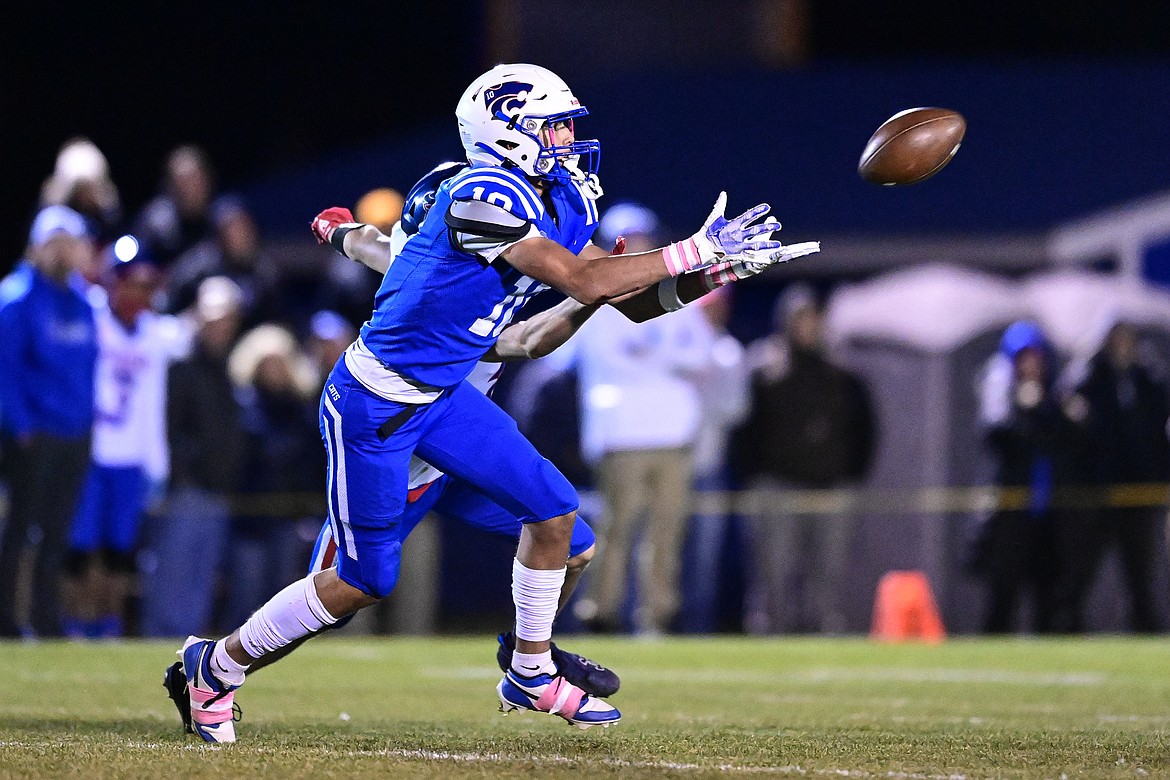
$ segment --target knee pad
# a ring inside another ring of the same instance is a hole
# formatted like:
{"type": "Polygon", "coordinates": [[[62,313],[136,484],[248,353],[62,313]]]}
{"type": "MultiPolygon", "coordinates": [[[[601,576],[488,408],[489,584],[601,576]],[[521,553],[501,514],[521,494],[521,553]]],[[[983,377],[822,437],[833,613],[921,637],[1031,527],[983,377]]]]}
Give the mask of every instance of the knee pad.
{"type": "Polygon", "coordinates": [[[340,579],[364,593],[377,599],[385,598],[394,590],[399,574],[401,544],[398,540],[381,544],[372,543],[360,547],[359,559],[355,560],[342,552],[338,551],[336,569],[340,579]]]}
{"type": "Polygon", "coordinates": [[[392,572],[379,572],[372,577],[359,583],[347,581],[368,595],[380,600],[388,596],[396,587],[398,576],[398,571],[396,566],[392,572]]]}

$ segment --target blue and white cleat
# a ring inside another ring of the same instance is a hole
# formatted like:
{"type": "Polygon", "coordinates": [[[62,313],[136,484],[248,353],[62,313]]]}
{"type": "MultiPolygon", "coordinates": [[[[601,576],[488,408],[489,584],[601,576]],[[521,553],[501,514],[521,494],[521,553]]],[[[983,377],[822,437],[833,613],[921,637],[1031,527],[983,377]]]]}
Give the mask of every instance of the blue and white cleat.
{"type": "Polygon", "coordinates": [[[235,741],[234,723],[237,710],[234,705],[234,692],[238,686],[226,686],[217,679],[211,671],[210,662],[215,641],[189,636],[179,653],[187,681],[187,691],[189,696],[190,728],[204,741],[212,743],[229,743],[235,741]]]}
{"type": "MultiPolygon", "coordinates": [[[[595,661],[578,654],[564,650],[552,642],[551,647],[552,659],[560,674],[571,683],[592,696],[606,698],[615,694],[620,689],[620,679],[616,673],[595,661]]],[[[508,631],[498,635],[497,663],[502,672],[507,672],[510,668],[515,646],[514,632],[508,631]]]]}
{"type": "Polygon", "coordinates": [[[497,686],[501,712],[505,714],[516,710],[544,712],[564,718],[569,723],[583,729],[598,726],[607,727],[619,721],[622,716],[617,709],[600,699],[591,696],[559,675],[540,674],[533,677],[523,677],[510,668],[497,686]]]}

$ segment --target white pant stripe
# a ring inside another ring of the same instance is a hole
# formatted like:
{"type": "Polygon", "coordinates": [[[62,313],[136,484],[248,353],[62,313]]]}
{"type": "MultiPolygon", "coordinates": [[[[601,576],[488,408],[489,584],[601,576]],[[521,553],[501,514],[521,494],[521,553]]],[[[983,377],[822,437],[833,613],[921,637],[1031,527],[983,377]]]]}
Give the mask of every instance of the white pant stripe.
{"type": "Polygon", "coordinates": [[[338,539],[337,523],[333,507],[334,463],[333,442],[328,422],[324,427],[324,431],[327,454],[327,515],[331,536],[334,540],[338,539]]]}
{"type": "Polygon", "coordinates": [[[346,555],[352,559],[357,560],[352,531],[349,520],[344,444],[341,417],[327,394],[324,399],[329,423],[325,427],[327,439],[334,454],[334,460],[330,469],[330,491],[331,495],[336,491],[338,511],[337,520],[340,524],[345,546],[346,555]],[[330,437],[330,423],[332,427],[332,437],[330,437]]]}
{"type": "Polygon", "coordinates": [[[319,541],[318,547],[310,565],[310,574],[314,574],[325,569],[325,560],[328,554],[328,549],[331,542],[336,538],[334,524],[331,516],[327,530],[323,528],[319,541]]]}

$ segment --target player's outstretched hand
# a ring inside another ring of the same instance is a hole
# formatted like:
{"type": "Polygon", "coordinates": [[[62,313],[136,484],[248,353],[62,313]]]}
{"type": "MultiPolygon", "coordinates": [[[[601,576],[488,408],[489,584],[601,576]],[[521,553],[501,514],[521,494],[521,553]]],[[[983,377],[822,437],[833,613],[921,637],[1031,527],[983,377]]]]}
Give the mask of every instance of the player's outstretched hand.
{"type": "Polygon", "coordinates": [[[767,214],[770,209],[769,204],[761,204],[730,220],[725,218],[726,192],[721,192],[712,211],[701,229],[688,239],[668,245],[663,250],[663,258],[669,273],[674,276],[696,269],[711,266],[726,257],[738,255],[750,248],[760,251],[780,249],[783,244],[771,238],[771,233],[780,227],[777,223],[751,225],[751,223],[767,214]]]}
{"type": "Polygon", "coordinates": [[[768,237],[771,233],[779,228],[778,223],[750,224],[770,212],[769,204],[760,204],[738,216],[730,220],[725,218],[726,192],[721,192],[711,213],[704,224],[703,235],[711,244],[715,252],[720,255],[737,255],[748,249],[762,250],[779,249],[783,244],[768,237]]]}
{"type": "Polygon", "coordinates": [[[780,223],[773,217],[768,217],[759,227],[770,228],[770,231],[762,232],[746,240],[747,247],[737,258],[727,258],[739,260],[746,266],[758,267],[762,270],[772,265],[789,262],[791,260],[820,251],[820,243],[815,241],[786,245],[776,241],[775,233],[781,229],[780,223]],[[772,244],[776,244],[776,248],[767,248],[772,244]]]}
{"type": "Polygon", "coordinates": [[[759,226],[768,230],[758,232],[745,242],[747,247],[741,253],[728,256],[725,260],[702,271],[704,282],[711,289],[761,273],[769,267],[820,251],[820,243],[815,241],[784,245],[774,240],[773,232],[780,229],[780,225],[774,218],[770,218],[759,226]]]}
{"type": "Polygon", "coordinates": [[[319,213],[310,224],[311,229],[319,244],[328,243],[339,226],[356,224],[356,220],[349,209],[342,207],[331,207],[319,213]]]}

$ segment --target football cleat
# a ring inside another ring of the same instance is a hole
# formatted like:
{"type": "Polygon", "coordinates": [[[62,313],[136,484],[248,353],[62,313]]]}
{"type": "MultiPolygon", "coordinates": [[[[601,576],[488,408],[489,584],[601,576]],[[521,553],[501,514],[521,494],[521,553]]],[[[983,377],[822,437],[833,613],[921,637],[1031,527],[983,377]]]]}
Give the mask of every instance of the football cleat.
{"type": "Polygon", "coordinates": [[[580,688],[570,683],[561,675],[540,674],[533,677],[523,677],[510,668],[497,686],[497,692],[500,702],[500,711],[505,714],[514,711],[538,711],[558,716],[581,729],[597,726],[607,727],[619,721],[621,716],[619,711],[599,698],[592,697],[580,688]]]}
{"type": "Polygon", "coordinates": [[[165,670],[163,684],[168,696],[176,706],[184,726],[184,730],[188,733],[195,734],[192,723],[190,707],[190,697],[187,690],[187,679],[183,669],[183,665],[181,661],[173,664],[165,670]]]}
{"type": "MultiPolygon", "coordinates": [[[[555,643],[551,643],[552,658],[562,677],[592,696],[601,697],[610,697],[620,689],[620,679],[616,673],[600,664],[581,655],[560,649],[555,643]]],[[[497,662],[502,672],[506,672],[510,669],[512,656],[515,649],[515,637],[512,630],[498,635],[497,662]]]]}
{"type": "Polygon", "coordinates": [[[234,721],[238,718],[238,709],[234,705],[234,692],[237,686],[228,686],[219,681],[211,671],[210,662],[215,642],[190,635],[178,654],[182,660],[182,667],[185,672],[189,719],[183,721],[204,741],[214,743],[227,743],[235,741],[234,721]]]}

